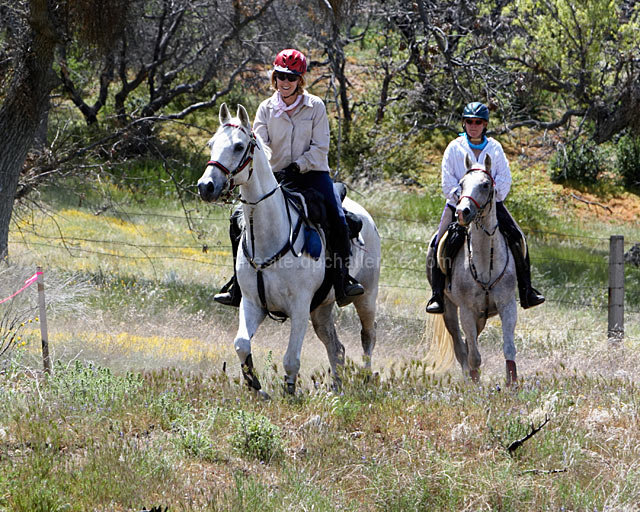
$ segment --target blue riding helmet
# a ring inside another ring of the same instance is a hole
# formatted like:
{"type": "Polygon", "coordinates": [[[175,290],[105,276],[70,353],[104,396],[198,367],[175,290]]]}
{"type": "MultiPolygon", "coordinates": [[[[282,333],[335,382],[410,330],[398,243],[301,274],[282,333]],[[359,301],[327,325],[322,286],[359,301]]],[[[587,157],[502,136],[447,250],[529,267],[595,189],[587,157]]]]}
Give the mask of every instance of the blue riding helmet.
{"type": "Polygon", "coordinates": [[[463,111],[462,118],[478,118],[486,120],[488,123],[489,119],[489,110],[487,106],[480,102],[473,102],[466,105],[463,111]]]}

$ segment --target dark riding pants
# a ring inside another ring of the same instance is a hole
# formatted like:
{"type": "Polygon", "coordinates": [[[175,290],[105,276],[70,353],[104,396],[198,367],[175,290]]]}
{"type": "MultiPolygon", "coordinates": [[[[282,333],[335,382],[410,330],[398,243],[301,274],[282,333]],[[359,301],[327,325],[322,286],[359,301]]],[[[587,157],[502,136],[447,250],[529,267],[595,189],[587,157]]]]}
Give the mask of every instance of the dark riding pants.
{"type": "Polygon", "coordinates": [[[346,264],[346,261],[350,254],[349,234],[345,216],[340,199],[335,189],[333,181],[329,173],[321,171],[310,171],[303,174],[288,175],[283,185],[289,184],[296,189],[313,189],[321,194],[324,200],[330,228],[330,238],[329,243],[336,255],[342,259],[342,263],[346,264]]]}

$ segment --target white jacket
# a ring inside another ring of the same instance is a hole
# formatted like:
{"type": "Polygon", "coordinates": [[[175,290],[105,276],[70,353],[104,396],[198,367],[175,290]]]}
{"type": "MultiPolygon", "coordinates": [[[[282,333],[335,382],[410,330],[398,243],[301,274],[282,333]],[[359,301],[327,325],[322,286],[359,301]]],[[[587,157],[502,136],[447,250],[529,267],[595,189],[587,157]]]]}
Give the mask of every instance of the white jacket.
{"type": "Polygon", "coordinates": [[[512,179],[509,164],[500,143],[488,136],[488,142],[477,160],[465,136],[460,136],[449,143],[444,153],[442,163],[442,189],[448,204],[455,206],[458,200],[459,192],[459,181],[467,171],[465,164],[465,155],[469,155],[472,162],[484,163],[487,153],[491,158],[491,168],[490,173],[495,182],[497,201],[504,201],[510,190],[512,179]]]}
{"type": "Polygon", "coordinates": [[[324,103],[319,97],[304,92],[300,105],[294,109],[290,117],[285,111],[278,117],[274,117],[274,107],[277,103],[277,91],[273,96],[263,101],[259,106],[254,120],[253,129],[271,149],[270,163],[274,172],[279,171],[294,161],[298,164],[301,172],[313,171],[322,171],[329,172],[328,157],[330,138],[329,122],[324,103]]]}

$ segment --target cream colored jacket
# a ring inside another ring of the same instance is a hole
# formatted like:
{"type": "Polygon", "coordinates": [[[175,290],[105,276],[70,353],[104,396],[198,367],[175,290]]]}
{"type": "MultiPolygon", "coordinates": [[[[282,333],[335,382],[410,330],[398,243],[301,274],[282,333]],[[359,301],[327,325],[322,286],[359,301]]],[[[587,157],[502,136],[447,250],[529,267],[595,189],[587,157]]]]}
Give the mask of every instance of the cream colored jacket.
{"type": "Polygon", "coordinates": [[[294,161],[298,164],[302,173],[310,171],[318,171],[329,172],[328,155],[330,140],[329,122],[324,103],[320,98],[305,92],[299,105],[293,111],[291,117],[285,112],[278,117],[274,117],[274,106],[277,102],[277,91],[273,96],[263,101],[259,106],[254,120],[253,129],[271,149],[272,154],[270,160],[271,165],[274,172],[279,171],[294,161]]]}

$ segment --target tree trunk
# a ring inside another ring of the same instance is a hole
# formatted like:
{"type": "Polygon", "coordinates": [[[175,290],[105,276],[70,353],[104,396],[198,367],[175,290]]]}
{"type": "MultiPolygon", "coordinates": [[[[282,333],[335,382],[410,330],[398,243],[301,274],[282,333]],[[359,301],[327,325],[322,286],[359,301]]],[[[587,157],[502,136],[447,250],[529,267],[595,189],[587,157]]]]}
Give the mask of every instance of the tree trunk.
{"type": "Polygon", "coordinates": [[[0,258],[7,258],[9,228],[19,176],[27,154],[33,144],[35,135],[44,112],[48,105],[49,95],[54,83],[52,67],[56,38],[46,0],[30,0],[30,34],[10,88],[0,109],[0,132],[3,138],[2,152],[0,150],[0,258]]]}

